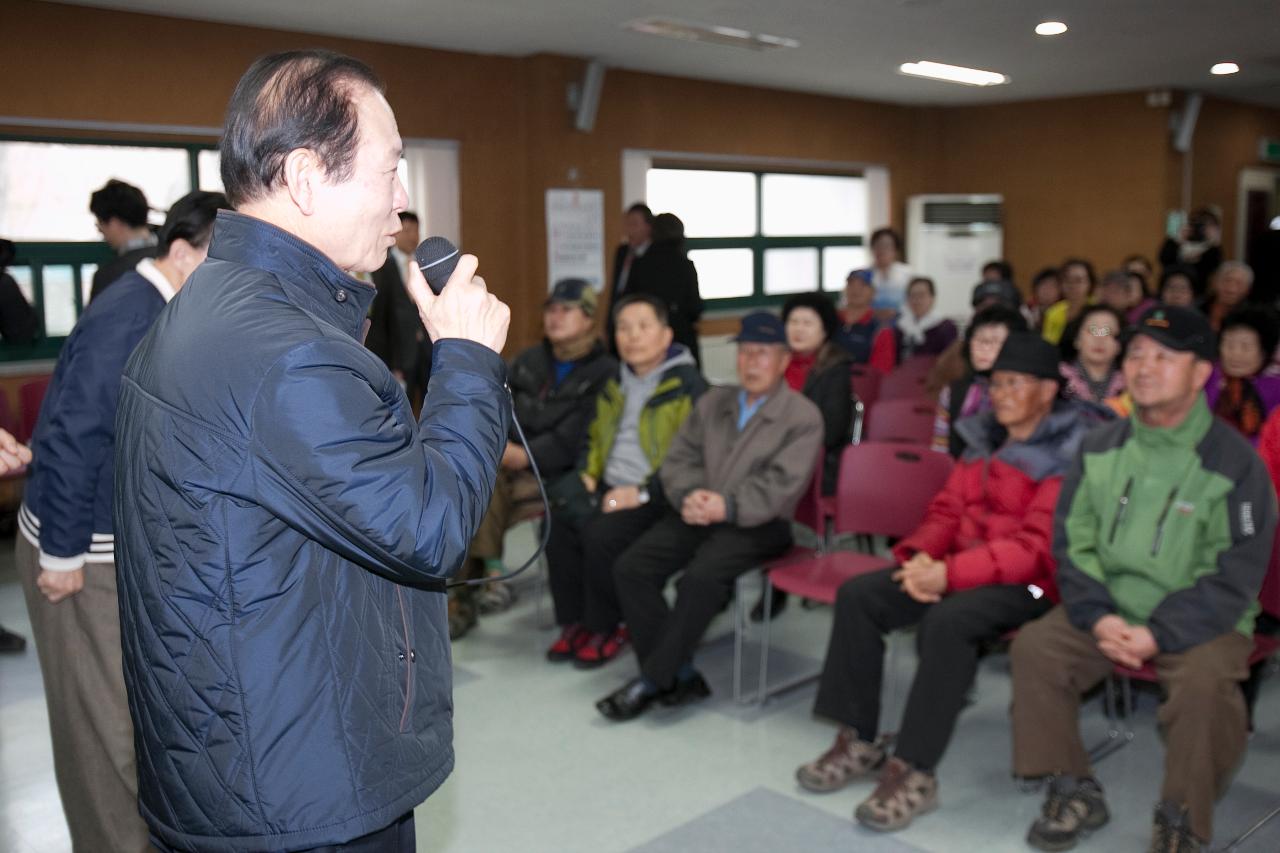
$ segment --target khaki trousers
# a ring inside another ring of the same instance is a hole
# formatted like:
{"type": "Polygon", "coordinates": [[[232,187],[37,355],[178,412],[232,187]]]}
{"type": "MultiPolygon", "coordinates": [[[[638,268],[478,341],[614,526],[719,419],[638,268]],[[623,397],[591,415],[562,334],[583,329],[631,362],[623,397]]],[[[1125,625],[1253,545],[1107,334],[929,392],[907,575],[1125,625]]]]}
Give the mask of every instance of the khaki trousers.
{"type": "MultiPolygon", "coordinates": [[[[1214,801],[1223,793],[1245,749],[1247,733],[1246,707],[1240,683],[1248,677],[1247,659],[1252,647],[1250,640],[1233,631],[1177,654],[1160,654],[1153,660],[1164,698],[1157,715],[1167,748],[1161,799],[1188,807],[1191,830],[1203,841],[1211,840],[1214,801]]],[[[1012,647],[1014,774],[1021,777],[1039,777],[1057,773],[1085,776],[1093,775],[1078,727],[1080,695],[1098,685],[1113,669],[1113,663],[1101,653],[1092,635],[1074,628],[1061,605],[1020,631],[1012,647]]]]}
{"type": "Polygon", "coordinates": [[[138,810],[136,767],[133,733],[122,669],[122,656],[115,567],[112,563],[85,564],[85,586],[79,593],[52,605],[35,585],[39,574],[38,550],[20,534],[16,538],[16,565],[22,582],[43,679],[51,733],[57,783],[75,853],[131,853],[151,850],[147,828],[138,810]]]}

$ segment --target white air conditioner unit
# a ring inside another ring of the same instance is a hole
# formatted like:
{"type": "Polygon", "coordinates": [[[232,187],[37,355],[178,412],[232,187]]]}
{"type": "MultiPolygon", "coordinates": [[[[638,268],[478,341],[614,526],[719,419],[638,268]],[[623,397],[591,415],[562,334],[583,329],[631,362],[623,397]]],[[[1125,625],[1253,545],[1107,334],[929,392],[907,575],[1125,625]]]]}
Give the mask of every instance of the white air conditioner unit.
{"type": "Polygon", "coordinates": [[[972,312],[970,301],[973,287],[980,280],[982,267],[986,262],[1003,258],[1002,195],[933,194],[913,196],[908,199],[907,222],[908,263],[913,271],[933,279],[937,289],[937,311],[949,317],[967,321],[972,312]]]}

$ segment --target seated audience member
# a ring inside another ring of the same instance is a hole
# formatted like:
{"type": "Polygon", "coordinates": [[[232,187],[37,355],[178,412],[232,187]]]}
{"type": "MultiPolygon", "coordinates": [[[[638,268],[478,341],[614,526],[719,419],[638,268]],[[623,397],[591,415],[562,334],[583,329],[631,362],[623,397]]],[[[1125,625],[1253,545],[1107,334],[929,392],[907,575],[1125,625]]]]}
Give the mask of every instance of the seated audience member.
{"type": "Polygon", "coordinates": [[[1163,306],[1150,310],[1136,326],[1124,358],[1124,370],[1135,407],[1133,416],[1090,431],[1063,484],[1055,516],[1054,552],[1062,605],[1021,630],[1012,647],[1014,771],[1018,777],[1051,777],[1042,815],[1029,830],[1028,843],[1042,850],[1064,850],[1110,818],[1101,787],[1094,777],[1078,730],[1079,697],[1112,673],[1114,667],[1154,666],[1166,698],[1159,712],[1167,755],[1151,850],[1197,852],[1212,838],[1212,809],[1244,750],[1247,731],[1245,702],[1238,683],[1245,680],[1258,594],[1270,556],[1276,524],[1276,501],[1265,467],[1240,435],[1212,416],[1201,392],[1212,372],[1213,334],[1204,316],[1188,309],[1163,306]]]}
{"type": "MultiPolygon", "coordinates": [[[[825,294],[813,292],[793,295],[783,304],[782,317],[791,358],[784,377],[788,386],[813,401],[823,415],[825,459],[820,476],[823,495],[834,495],[842,451],[851,441],[854,408],[850,380],[850,357],[830,339],[838,328],[838,319],[834,306],[825,294]]],[[[785,592],[778,591],[773,594],[771,616],[776,616],[785,608],[788,598],[785,592]]],[[[763,595],[750,612],[753,621],[763,621],[763,595]]]]}
{"type": "Polygon", "coordinates": [[[665,301],[649,294],[626,294],[614,307],[615,339],[622,363],[594,400],[594,414],[587,429],[586,440],[569,446],[586,446],[576,468],[562,478],[575,488],[576,500],[554,506],[547,555],[555,615],[562,632],[545,656],[552,661],[574,660],[579,667],[596,667],[614,658],[629,642],[611,573],[616,558],[669,509],[657,473],[676,434],[706,386],[687,347],[674,343],[665,301]]]}
{"type": "Polygon", "coordinates": [[[1130,301],[1134,304],[1125,315],[1126,325],[1133,325],[1151,308],[1158,304],[1159,300],[1150,294],[1149,279],[1132,269],[1128,271],[1131,294],[1130,301]]]}
{"type": "Polygon", "coordinates": [[[1074,348],[1076,356],[1072,362],[1063,362],[1060,369],[1064,381],[1063,396],[1101,405],[1125,391],[1124,376],[1118,365],[1122,347],[1121,336],[1126,326],[1119,312],[1108,304],[1100,304],[1089,308],[1081,317],[1074,348]]]}
{"type": "Polygon", "coordinates": [[[1280,402],[1280,376],[1262,375],[1280,339],[1280,321],[1272,310],[1245,305],[1223,318],[1218,344],[1219,360],[1206,387],[1208,405],[1212,412],[1256,445],[1263,423],[1280,402]]]}
{"type": "Polygon", "coordinates": [[[1054,267],[1048,267],[1038,272],[1032,282],[1032,298],[1026,310],[1029,328],[1040,333],[1043,325],[1045,312],[1053,305],[1062,300],[1062,290],[1060,274],[1058,269],[1054,267]]]}
{"type": "Polygon", "coordinates": [[[93,275],[89,301],[97,298],[109,285],[136,267],[139,261],[157,257],[157,237],[148,224],[149,205],[141,189],[123,181],[113,179],[91,194],[89,207],[97,229],[107,244],[117,253],[117,257],[101,265],[93,275]]]}
{"type": "Polygon", "coordinates": [[[1062,341],[1068,323],[1077,318],[1086,306],[1091,303],[1096,281],[1096,275],[1090,262],[1080,259],[1069,259],[1061,265],[1063,299],[1045,311],[1042,334],[1045,339],[1056,345],[1062,341]]]}
{"type": "Polygon", "coordinates": [[[901,235],[891,228],[883,227],[872,232],[870,242],[873,264],[869,270],[871,282],[876,289],[873,307],[882,322],[891,323],[895,314],[902,310],[905,299],[907,287],[914,275],[909,266],[902,262],[903,242],[901,235]]]}
{"type": "Polygon", "coordinates": [[[1014,278],[1013,268],[1007,261],[1001,260],[991,260],[984,264],[981,271],[981,275],[982,281],[1008,281],[1012,282],[1014,278]]]}
{"type": "Polygon", "coordinates": [[[879,831],[897,831],[937,804],[935,770],[941,760],[971,686],[983,646],[1047,612],[1056,598],[1051,547],[1053,514],[1062,478],[1089,427],[1074,403],[1058,400],[1058,362],[1056,349],[1033,332],[1013,332],[1002,347],[991,374],[993,410],[957,422],[956,429],[966,434],[966,451],[943,489],[931,502],[921,526],[891,549],[899,566],[852,579],[841,586],[814,713],[841,724],[834,744],[822,756],[798,769],[797,778],[802,787],[815,792],[833,791],[856,779],[878,772],[880,784],[855,811],[857,821],[879,831]],[[886,633],[918,624],[919,660],[892,755],[880,735],[880,702],[886,633]]]}
{"type": "Polygon", "coordinates": [[[1150,259],[1143,255],[1139,254],[1131,254],[1124,259],[1121,266],[1125,271],[1136,274],[1145,282],[1151,282],[1154,272],[1154,267],[1150,259]]]}
{"type": "MultiPolygon", "coordinates": [[[[1192,212],[1175,237],[1165,238],[1159,253],[1159,260],[1164,270],[1176,265],[1187,265],[1195,270],[1194,284],[1202,288],[1209,282],[1211,276],[1223,261],[1223,252],[1220,244],[1221,236],[1220,215],[1216,210],[1206,207],[1192,212]]],[[[1202,296],[1202,291],[1197,289],[1197,297],[1202,296]]]]}
{"type": "Polygon", "coordinates": [[[855,270],[848,275],[845,293],[845,306],[842,326],[836,338],[837,343],[850,354],[854,364],[866,364],[886,375],[897,365],[896,343],[892,325],[882,321],[872,309],[876,288],[866,270],[855,270]]]}
{"type": "Polygon", "coordinates": [[[1227,261],[1222,264],[1212,276],[1208,294],[1201,307],[1215,333],[1221,331],[1223,318],[1249,301],[1253,283],[1253,271],[1247,264],[1237,261],[1227,261]]]}
{"type": "MultiPolygon", "coordinates": [[[[195,191],[174,202],[161,229],[157,257],[140,259],[86,307],[60,352],[30,445],[33,456],[20,512],[15,555],[41,665],[57,780],[74,849],[86,851],[148,850],[149,830],[139,811],[134,737],[122,664],[121,622],[117,583],[113,509],[117,411],[126,363],[164,309],[207,255],[218,209],[230,207],[223,193],[195,191]]],[[[121,435],[122,444],[137,436],[121,435]]]]}
{"type": "Polygon", "coordinates": [[[7,343],[29,343],[35,339],[40,329],[40,319],[22,292],[17,282],[7,271],[16,258],[16,245],[11,241],[0,238],[0,338],[7,343]]]}
{"type": "Polygon", "coordinates": [[[899,313],[895,330],[898,359],[899,363],[914,356],[938,356],[958,338],[958,331],[954,323],[936,311],[936,292],[934,282],[926,277],[914,277],[908,286],[905,309],[899,313]]]}
{"type": "MultiPolygon", "coordinates": [[[[967,375],[969,371],[967,359],[968,341],[966,336],[959,336],[940,354],[928,374],[923,388],[925,395],[935,398],[949,385],[967,375]]],[[[1022,305],[1022,296],[1010,280],[985,280],[974,286],[971,296],[971,303],[975,314],[993,305],[1002,305],[1022,313],[1025,321],[1027,314],[1022,305]]]]}
{"type": "Polygon", "coordinates": [[[950,453],[955,459],[960,457],[964,449],[964,441],[961,435],[951,429],[951,424],[965,418],[990,410],[989,381],[990,371],[1009,333],[1027,330],[1025,320],[1016,308],[998,304],[986,308],[975,314],[964,337],[964,351],[967,369],[965,375],[942,390],[939,399],[932,443],[933,450],[950,453]]]}
{"type": "MultiPolygon", "coordinates": [[[[1103,276],[1098,288],[1096,304],[1111,307],[1124,321],[1130,312],[1143,298],[1143,294],[1131,274],[1123,269],[1107,271],[1103,276]]],[[[1062,360],[1069,363],[1075,361],[1077,356],[1076,346],[1080,328],[1087,310],[1083,311],[1067,324],[1059,344],[1060,353],[1062,360]]]]}
{"type": "Polygon", "coordinates": [[[1159,300],[1167,305],[1179,307],[1196,308],[1196,274],[1194,268],[1184,265],[1175,265],[1165,269],[1161,275],[1159,287],[1159,300]]]}
{"type": "MultiPolygon", "coordinates": [[[[543,341],[519,353],[510,365],[508,382],[513,398],[513,410],[522,428],[543,482],[549,484],[573,470],[600,392],[617,370],[617,361],[605,350],[596,321],[597,293],[582,279],[564,279],[556,283],[543,308],[543,341]]],[[[505,530],[521,520],[535,517],[543,507],[530,459],[513,428],[502,458],[490,505],[472,541],[461,578],[475,578],[502,574],[505,530]]],[[[507,608],[515,600],[510,584],[491,583],[475,594],[471,585],[451,589],[449,623],[451,638],[459,639],[476,624],[476,612],[496,612],[507,608]]]]}
{"type": "Polygon", "coordinates": [[[811,477],[823,436],[822,416],[813,403],[787,386],[784,377],[789,361],[784,324],[773,314],[758,312],[744,316],[738,342],[737,369],[741,387],[716,387],[704,394],[674,440],[661,469],[661,483],[671,508],[614,563],[614,575],[625,619],[633,640],[641,674],[596,704],[601,714],[614,721],[632,720],[657,701],[674,706],[710,696],[710,689],[693,664],[694,652],[708,625],[729,599],[738,575],[785,551],[792,542],[790,518],[811,477]],[[669,606],[663,592],[669,578],[680,572],[674,607],[669,606]]]}

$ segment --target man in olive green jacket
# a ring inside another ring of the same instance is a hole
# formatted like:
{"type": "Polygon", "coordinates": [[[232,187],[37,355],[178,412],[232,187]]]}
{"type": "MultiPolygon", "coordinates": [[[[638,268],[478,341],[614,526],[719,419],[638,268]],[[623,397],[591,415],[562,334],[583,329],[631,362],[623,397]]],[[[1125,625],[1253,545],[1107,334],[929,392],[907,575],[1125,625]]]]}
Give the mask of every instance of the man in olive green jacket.
{"type": "Polygon", "coordinates": [[[1136,670],[1151,662],[1167,697],[1158,713],[1166,738],[1165,772],[1152,850],[1197,852],[1211,839],[1213,806],[1244,750],[1248,719],[1240,683],[1246,678],[1257,599],[1269,561],[1276,524],[1275,495],[1263,464],[1240,434],[1212,416],[1202,394],[1216,352],[1208,320],[1190,309],[1156,306],[1140,318],[1124,361],[1125,379],[1136,406],[1132,417],[1098,428],[1085,439],[1079,458],[1064,480],[1056,512],[1054,546],[1062,605],[1023,629],[1013,645],[1014,774],[1025,777],[1052,776],[1043,815],[1032,825],[1027,842],[1042,850],[1066,850],[1110,817],[1078,732],[1079,696],[1109,675],[1116,664],[1136,670]]]}
{"type": "Polygon", "coordinates": [[[728,599],[737,576],[786,550],[791,544],[790,517],[812,475],[824,433],[822,416],[812,402],[789,388],[783,380],[789,357],[782,322],[773,315],[762,311],[746,316],[737,340],[739,387],[715,387],[702,396],[675,438],[659,473],[670,510],[614,562],[614,577],[642,674],[596,704],[605,717],[620,721],[638,716],[657,699],[670,706],[710,695],[705,681],[692,665],[692,655],[706,628],[728,599]],[[669,607],[662,592],[668,579],[681,571],[675,607],[669,607]]]}

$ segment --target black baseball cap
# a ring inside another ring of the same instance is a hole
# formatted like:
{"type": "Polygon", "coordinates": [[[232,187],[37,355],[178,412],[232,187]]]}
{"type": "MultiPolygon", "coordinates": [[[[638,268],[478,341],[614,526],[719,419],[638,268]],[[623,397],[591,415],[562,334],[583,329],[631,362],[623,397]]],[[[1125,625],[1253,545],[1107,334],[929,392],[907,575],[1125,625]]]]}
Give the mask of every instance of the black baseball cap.
{"type": "Polygon", "coordinates": [[[751,313],[743,317],[739,334],[732,340],[736,343],[757,343],[787,345],[785,328],[780,318],[770,312],[761,311],[751,313]]]}
{"type": "Polygon", "coordinates": [[[1206,317],[1199,311],[1178,306],[1158,305],[1145,312],[1128,332],[1126,340],[1130,341],[1138,335],[1146,335],[1164,346],[1176,351],[1193,353],[1199,359],[1213,361],[1218,357],[1216,337],[1206,317]]]}
{"type": "Polygon", "coordinates": [[[556,303],[574,305],[578,307],[589,317],[594,315],[597,303],[597,295],[594,289],[587,281],[577,278],[568,278],[557,281],[553,289],[546,300],[545,305],[556,303]]]}
{"type": "Polygon", "coordinates": [[[993,373],[997,371],[1006,371],[1027,374],[1043,379],[1061,381],[1058,349],[1043,339],[1040,335],[1026,331],[1015,331],[1008,335],[991,369],[993,373]]]}
{"type": "Polygon", "coordinates": [[[1016,309],[1021,305],[1021,296],[1016,286],[1010,281],[1006,280],[982,281],[974,287],[971,296],[971,306],[976,307],[986,299],[995,299],[1000,303],[1016,309]]]}

